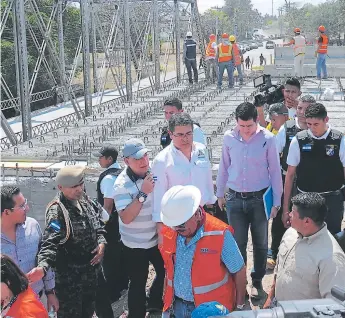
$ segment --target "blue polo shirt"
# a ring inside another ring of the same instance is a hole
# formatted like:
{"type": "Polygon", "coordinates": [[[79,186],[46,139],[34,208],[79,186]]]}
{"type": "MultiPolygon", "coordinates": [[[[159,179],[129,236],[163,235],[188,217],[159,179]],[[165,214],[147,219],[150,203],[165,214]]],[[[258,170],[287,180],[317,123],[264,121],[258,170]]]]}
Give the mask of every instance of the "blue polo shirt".
{"type": "MultiPolygon", "coordinates": [[[[177,236],[176,259],[174,277],[174,291],[176,296],[187,301],[194,301],[192,286],[191,273],[193,259],[197,243],[203,236],[204,230],[204,225],[196,233],[196,234],[186,246],[185,242],[186,238],[180,235],[177,236]]],[[[226,230],[224,236],[224,240],[221,257],[223,262],[231,274],[236,273],[241,270],[244,265],[244,261],[236,242],[229,230],[226,230]]]]}

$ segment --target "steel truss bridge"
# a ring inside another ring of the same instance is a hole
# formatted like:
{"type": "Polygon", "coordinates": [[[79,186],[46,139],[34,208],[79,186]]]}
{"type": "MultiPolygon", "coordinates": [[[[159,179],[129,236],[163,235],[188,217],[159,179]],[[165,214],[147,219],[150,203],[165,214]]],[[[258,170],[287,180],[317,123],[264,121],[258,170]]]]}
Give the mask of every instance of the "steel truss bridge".
{"type": "Polygon", "coordinates": [[[3,91],[1,103],[1,127],[6,135],[1,140],[1,148],[5,149],[69,124],[93,115],[95,111],[94,106],[101,106],[107,83],[111,82],[112,89],[116,90],[118,94],[115,102],[119,104],[137,100],[143,96],[152,95],[166,89],[174,82],[181,83],[181,40],[189,29],[198,41],[201,54],[205,53],[205,41],[196,0],[175,0],[171,1],[157,0],[86,0],[78,1],[56,0],[47,1],[39,0],[2,0],[2,11],[0,33],[2,40],[4,35],[14,42],[15,87],[9,85],[5,74],[1,73],[1,90],[3,91]],[[54,95],[64,102],[71,102],[75,113],[32,127],[31,108],[33,102],[52,99],[54,95]],[[79,36],[79,41],[75,45],[74,59],[69,63],[66,56],[65,32],[76,32],[79,36]],[[79,28],[75,30],[66,29],[65,14],[70,7],[79,8],[80,12],[79,28]],[[15,134],[2,111],[13,109],[21,116],[22,129],[15,134]],[[48,77],[52,88],[44,91],[37,90],[37,79],[43,74],[48,77]],[[28,54],[29,43],[37,50],[37,59],[33,70],[29,71],[28,54]],[[76,97],[76,78],[79,73],[82,77],[82,88],[84,100],[84,108],[76,97]],[[167,74],[171,69],[172,59],[176,75],[175,79],[167,79],[167,74]],[[149,86],[142,89],[139,84],[145,77],[149,79],[149,86]],[[92,93],[97,95],[97,102],[93,104],[92,93]],[[164,37],[165,47],[161,48],[161,37],[164,37]],[[40,9],[45,5],[45,13],[40,9]],[[134,82],[137,87],[133,89],[134,82]]]}

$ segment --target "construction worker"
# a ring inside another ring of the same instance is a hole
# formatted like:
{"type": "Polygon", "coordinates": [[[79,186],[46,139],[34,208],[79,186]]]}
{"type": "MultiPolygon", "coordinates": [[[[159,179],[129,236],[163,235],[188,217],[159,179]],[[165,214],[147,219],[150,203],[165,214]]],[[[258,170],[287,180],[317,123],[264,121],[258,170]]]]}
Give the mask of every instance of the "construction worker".
{"type": "Polygon", "coordinates": [[[222,80],[225,68],[226,69],[227,69],[229,85],[229,88],[233,88],[233,69],[232,50],[231,45],[229,41],[229,36],[227,33],[223,33],[222,36],[222,43],[218,45],[217,55],[219,71],[218,78],[218,88],[220,89],[222,85],[222,80]]]}
{"type": "Polygon", "coordinates": [[[321,80],[321,74],[322,72],[322,77],[323,79],[327,79],[327,75],[326,58],[328,50],[328,44],[329,40],[327,35],[325,33],[326,29],[322,24],[318,29],[319,33],[319,37],[318,42],[317,49],[315,52],[315,57],[317,57],[316,67],[317,71],[317,78],[321,80]]]}
{"type": "Polygon", "coordinates": [[[163,317],[171,317],[171,313],[176,317],[182,317],[191,318],[191,314],[195,308],[204,303],[216,301],[231,311],[235,309],[242,310],[245,305],[246,279],[246,267],[238,247],[232,233],[232,227],[205,212],[201,205],[201,192],[197,187],[190,185],[176,185],[169,189],[162,198],[160,218],[165,225],[162,230],[163,239],[160,248],[166,270],[163,317]]]}
{"type": "Polygon", "coordinates": [[[232,34],[229,38],[232,48],[232,53],[233,59],[234,69],[237,69],[240,85],[243,85],[243,81],[242,64],[243,56],[241,51],[236,43],[236,37],[233,35],[232,34]]]}
{"type": "Polygon", "coordinates": [[[183,56],[183,62],[186,66],[188,75],[189,83],[193,85],[192,70],[193,68],[194,82],[197,83],[198,81],[198,73],[196,59],[196,42],[192,37],[192,32],[188,31],[186,35],[186,39],[184,43],[183,56]]]}
{"type": "Polygon", "coordinates": [[[209,37],[210,40],[207,46],[206,51],[205,57],[206,65],[206,78],[210,79],[212,83],[215,83],[215,81],[218,76],[218,70],[216,56],[217,50],[216,35],[212,33],[209,37]]]}

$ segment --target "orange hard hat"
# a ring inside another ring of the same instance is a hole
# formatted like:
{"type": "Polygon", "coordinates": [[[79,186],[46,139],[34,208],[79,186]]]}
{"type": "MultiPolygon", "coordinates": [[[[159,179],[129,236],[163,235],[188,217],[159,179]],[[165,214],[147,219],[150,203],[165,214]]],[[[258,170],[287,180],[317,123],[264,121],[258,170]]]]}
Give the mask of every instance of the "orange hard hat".
{"type": "Polygon", "coordinates": [[[216,37],[216,35],[214,34],[210,34],[209,39],[215,39],[216,37]]]}
{"type": "Polygon", "coordinates": [[[229,35],[227,33],[223,33],[222,36],[223,39],[229,39],[229,35]]]}
{"type": "Polygon", "coordinates": [[[294,33],[300,33],[301,32],[300,28],[296,27],[294,30],[294,33]]]}
{"type": "Polygon", "coordinates": [[[322,26],[319,26],[318,30],[321,32],[325,32],[326,28],[325,30],[325,26],[321,25],[322,26]]]}

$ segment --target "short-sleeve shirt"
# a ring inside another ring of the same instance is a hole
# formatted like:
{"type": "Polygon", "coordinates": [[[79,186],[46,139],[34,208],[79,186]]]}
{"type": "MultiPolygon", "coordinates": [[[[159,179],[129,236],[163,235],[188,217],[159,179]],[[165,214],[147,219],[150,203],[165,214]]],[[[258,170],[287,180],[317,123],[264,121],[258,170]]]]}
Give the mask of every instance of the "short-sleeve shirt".
{"type": "MultiPolygon", "coordinates": [[[[153,204],[152,199],[152,192],[147,197],[137,217],[129,224],[124,224],[119,216],[119,228],[121,236],[121,239],[124,245],[130,248],[139,248],[148,249],[158,245],[158,237],[156,227],[156,223],[152,221],[153,204]]],[[[126,169],[124,169],[117,178],[114,185],[114,189],[115,195],[114,200],[116,209],[119,213],[135,200],[143,183],[143,179],[133,180],[128,176],[126,169]]]]}
{"type": "MultiPolygon", "coordinates": [[[[100,184],[100,190],[103,195],[104,199],[105,198],[113,199],[115,194],[114,193],[114,185],[116,178],[116,176],[109,174],[108,173],[103,179],[100,184]]],[[[116,161],[115,163],[108,167],[108,169],[114,168],[121,169],[121,167],[116,161]]]]}
{"type": "Polygon", "coordinates": [[[275,271],[276,277],[275,295],[278,301],[312,299],[331,298],[331,289],[334,285],[345,286],[345,255],[341,248],[334,238],[327,229],[326,223],[317,233],[307,237],[301,236],[295,229],[289,228],[284,235],[280,245],[275,271]]]}

